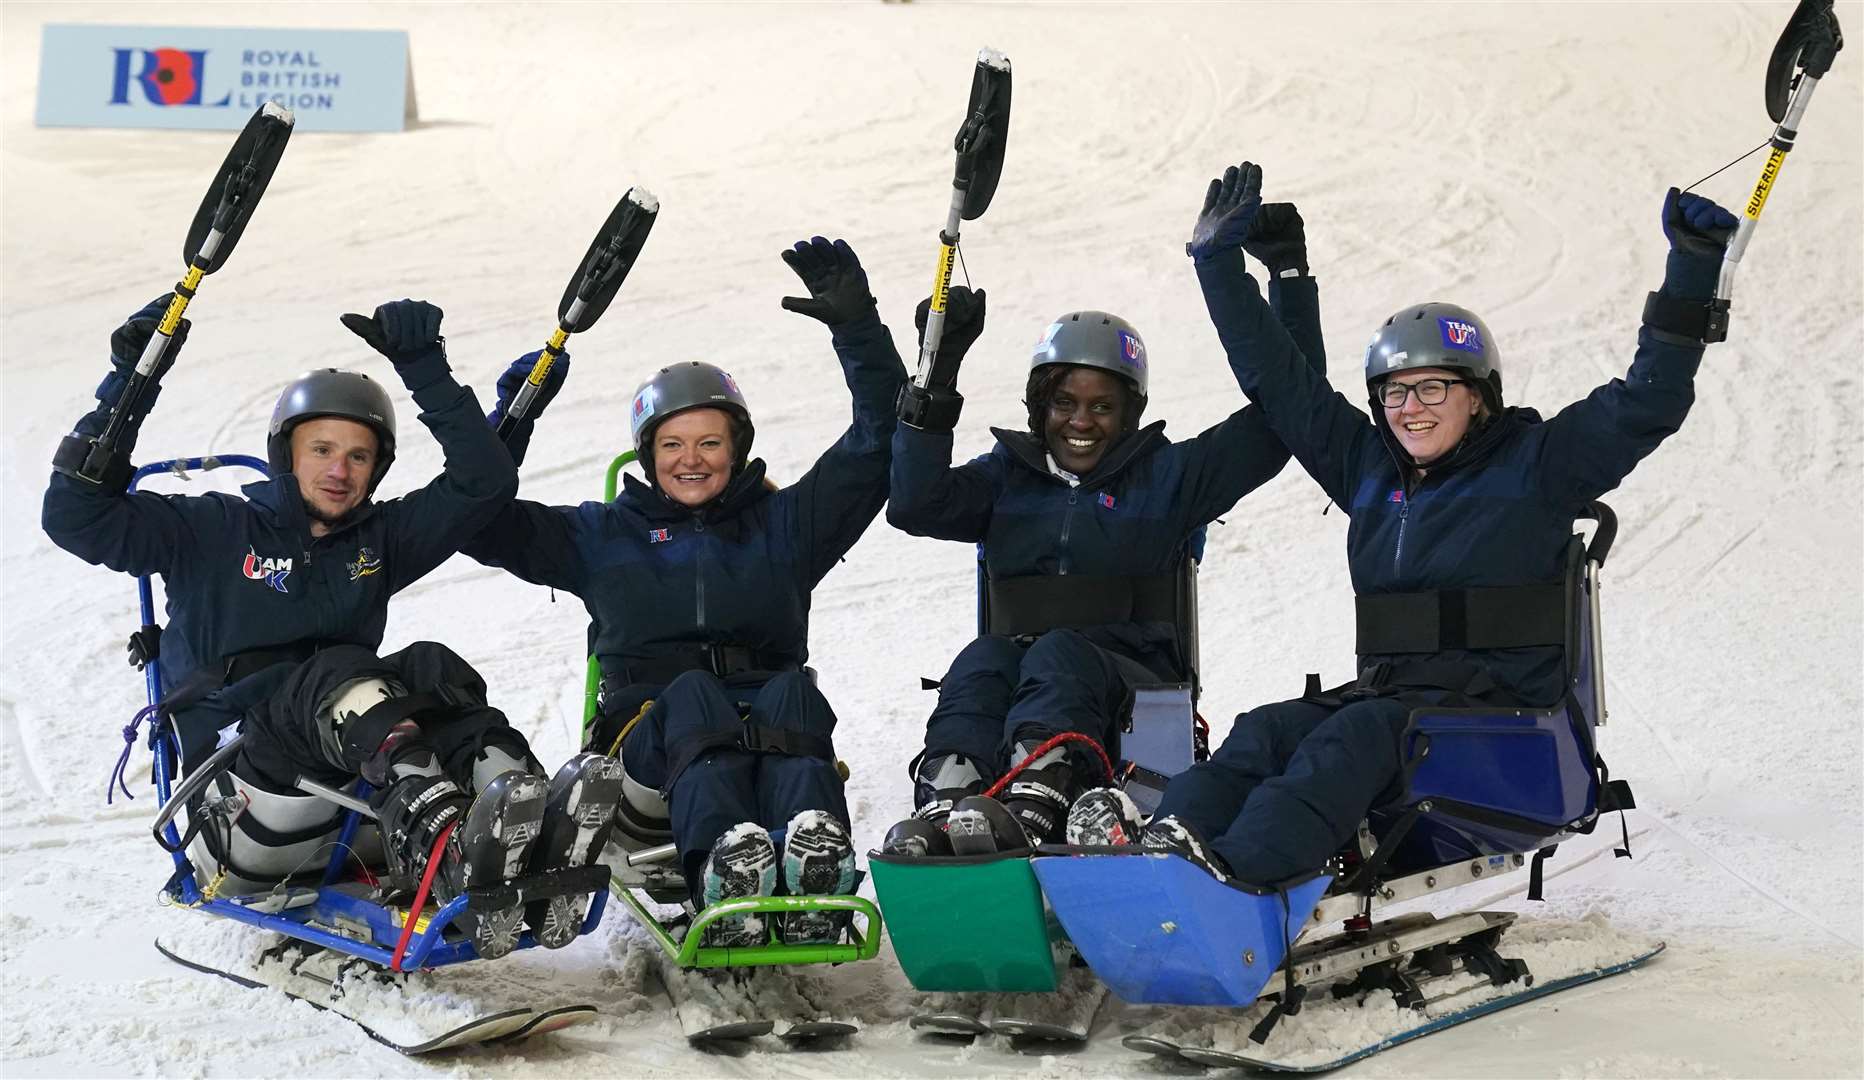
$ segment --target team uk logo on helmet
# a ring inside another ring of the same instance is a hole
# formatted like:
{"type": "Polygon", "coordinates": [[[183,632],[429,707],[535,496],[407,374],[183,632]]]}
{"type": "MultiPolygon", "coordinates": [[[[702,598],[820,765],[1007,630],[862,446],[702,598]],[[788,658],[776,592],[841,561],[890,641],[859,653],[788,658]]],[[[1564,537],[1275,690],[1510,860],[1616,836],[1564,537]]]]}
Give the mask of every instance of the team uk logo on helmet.
{"type": "Polygon", "coordinates": [[[282,593],[287,593],[286,579],[292,570],[293,560],[287,558],[258,556],[250,546],[242,567],[243,574],[248,580],[262,581],[276,591],[282,593]]]}
{"type": "Polygon", "coordinates": [[[728,373],[722,371],[719,373],[722,382],[729,395],[736,397],[742,397],[742,394],[734,378],[728,373]]]}
{"type": "Polygon", "coordinates": [[[1145,349],[1142,341],[1138,337],[1121,330],[1118,335],[1123,358],[1135,368],[1143,369],[1146,365],[1145,349]]]}
{"type": "Polygon", "coordinates": [[[1443,343],[1448,347],[1468,352],[1481,353],[1484,349],[1478,328],[1470,322],[1445,317],[1439,319],[1443,343]]]}

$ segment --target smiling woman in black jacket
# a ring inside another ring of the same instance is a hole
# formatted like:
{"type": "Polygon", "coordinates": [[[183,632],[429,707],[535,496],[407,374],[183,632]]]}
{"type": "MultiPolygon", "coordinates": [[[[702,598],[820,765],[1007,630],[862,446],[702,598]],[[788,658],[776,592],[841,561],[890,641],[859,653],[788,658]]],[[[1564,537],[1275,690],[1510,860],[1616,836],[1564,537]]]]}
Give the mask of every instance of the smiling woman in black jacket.
{"type": "MultiPolygon", "coordinates": [[[[777,883],[776,833],[783,838],[783,885],[790,894],[847,892],[855,881],[848,812],[831,740],[836,717],[806,669],[809,608],[814,587],[861,536],[886,501],[893,409],[905,373],[855,255],[844,242],[816,237],[783,254],[812,294],[783,304],[828,324],[853,400],[853,423],[800,480],[779,490],[765,480],[764,462],[749,458],[754,431],[750,409],[734,378],[713,365],[687,361],[663,368],[638,388],[629,409],[633,444],[649,480],[630,477],[614,502],[555,507],[517,499],[463,549],[470,557],[582,598],[590,615],[589,646],[601,669],[600,715],[585,736],[588,748],[612,754],[618,742],[629,782],[620,823],[644,838],[670,829],[696,902],[771,892],[777,883]]],[[[840,930],[829,913],[794,913],[780,921],[779,932],[789,942],[831,940],[840,930]]],[[[711,944],[761,944],[761,935],[741,918],[713,924],[711,944]]],[[[511,444],[520,457],[534,421],[568,372],[561,361],[511,444]]],[[[533,364],[534,353],[515,362],[500,383],[500,414],[533,364]]]]}

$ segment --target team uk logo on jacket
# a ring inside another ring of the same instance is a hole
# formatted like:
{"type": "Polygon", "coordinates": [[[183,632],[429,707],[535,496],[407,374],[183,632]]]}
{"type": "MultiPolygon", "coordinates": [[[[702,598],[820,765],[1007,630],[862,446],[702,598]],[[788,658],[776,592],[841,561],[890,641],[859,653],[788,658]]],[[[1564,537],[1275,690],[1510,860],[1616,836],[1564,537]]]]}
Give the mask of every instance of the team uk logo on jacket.
{"type": "Polygon", "coordinates": [[[276,591],[282,593],[287,593],[286,579],[292,570],[293,562],[290,558],[268,557],[259,556],[250,546],[241,568],[246,579],[264,582],[276,591]]]}

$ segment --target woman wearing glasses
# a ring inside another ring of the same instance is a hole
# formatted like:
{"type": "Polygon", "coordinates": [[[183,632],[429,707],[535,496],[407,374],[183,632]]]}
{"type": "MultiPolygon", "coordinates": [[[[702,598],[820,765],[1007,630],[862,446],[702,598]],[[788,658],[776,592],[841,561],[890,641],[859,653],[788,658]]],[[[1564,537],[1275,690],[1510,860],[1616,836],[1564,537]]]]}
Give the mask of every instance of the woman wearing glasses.
{"type": "MultiPolygon", "coordinates": [[[[1260,204],[1261,169],[1246,163],[1212,183],[1189,246],[1213,321],[1243,388],[1304,468],[1349,515],[1348,561],[1358,602],[1359,678],[1347,687],[1245,712],[1215,755],[1172,780],[1143,842],[1181,852],[1219,875],[1267,885],[1317,868],[1350,838],[1369,809],[1402,793],[1400,737],[1413,706],[1436,704],[1548,705],[1564,694],[1561,645],[1509,643],[1419,617],[1450,590],[1468,599],[1484,588],[1562,582],[1563,553],[1580,508],[1612,489],[1684,419],[1693,401],[1693,378],[1709,338],[1711,306],[1734,217],[1708,199],[1669,190],[1661,219],[1670,247],[1663,286],[1647,305],[1630,371],[1546,420],[1529,408],[1504,406],[1499,351],[1484,322],[1465,308],[1436,302],[1405,307],[1383,323],[1366,354],[1369,417],[1307,366],[1246,273],[1239,244],[1258,215],[1289,210],[1260,204]]],[[[1077,817],[1118,805],[1113,793],[1092,793],[1077,804],[1077,817]]]]}

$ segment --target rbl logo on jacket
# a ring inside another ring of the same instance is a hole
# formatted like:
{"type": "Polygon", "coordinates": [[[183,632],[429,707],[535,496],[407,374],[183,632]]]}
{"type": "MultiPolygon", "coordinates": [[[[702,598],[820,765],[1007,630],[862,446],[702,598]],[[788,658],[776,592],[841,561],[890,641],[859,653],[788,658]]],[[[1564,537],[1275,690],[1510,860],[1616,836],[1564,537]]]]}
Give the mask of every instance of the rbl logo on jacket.
{"type": "Polygon", "coordinates": [[[660,543],[670,540],[670,530],[666,528],[657,528],[649,531],[647,535],[650,543],[660,543]]]}

